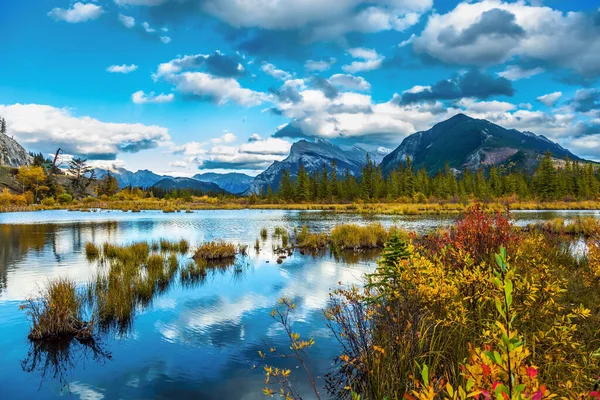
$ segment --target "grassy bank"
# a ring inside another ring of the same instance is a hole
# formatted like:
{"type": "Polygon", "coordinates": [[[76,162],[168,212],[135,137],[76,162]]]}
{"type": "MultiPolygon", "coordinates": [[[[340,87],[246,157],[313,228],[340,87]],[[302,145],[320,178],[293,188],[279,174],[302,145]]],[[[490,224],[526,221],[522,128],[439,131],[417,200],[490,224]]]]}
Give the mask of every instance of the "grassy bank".
{"type": "MultiPolygon", "coordinates": [[[[476,202],[458,203],[356,203],[338,204],[316,203],[254,203],[246,199],[222,202],[215,198],[195,198],[191,201],[148,199],[132,201],[102,201],[90,198],[83,201],[66,204],[40,205],[29,205],[25,202],[11,203],[0,203],[0,212],[36,211],[43,210],[61,210],[93,212],[98,209],[122,212],[139,212],[143,210],[155,210],[167,213],[189,213],[195,210],[242,210],[240,209],[327,211],[345,213],[400,215],[460,215],[476,202]]],[[[500,201],[496,202],[482,203],[489,211],[504,211],[507,207],[513,210],[600,210],[600,201],[580,201],[566,202],[562,201],[548,202],[524,202],[516,201],[510,202],[500,201]]]]}

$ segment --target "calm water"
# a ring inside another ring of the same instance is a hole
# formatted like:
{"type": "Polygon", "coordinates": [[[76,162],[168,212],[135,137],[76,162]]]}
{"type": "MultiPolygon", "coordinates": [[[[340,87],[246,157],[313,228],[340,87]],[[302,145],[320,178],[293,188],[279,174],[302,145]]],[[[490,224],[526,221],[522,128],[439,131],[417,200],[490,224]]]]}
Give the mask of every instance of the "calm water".
{"type": "MultiPolygon", "coordinates": [[[[340,223],[354,222],[364,224],[376,221],[422,232],[451,223],[452,217],[400,217],[384,216],[365,218],[356,215],[321,212],[238,210],[232,211],[198,211],[192,214],[167,214],[149,211],[137,214],[108,211],[89,213],[58,211],[0,214],[0,398],[15,399],[28,398],[47,399],[60,398],[101,399],[195,398],[202,399],[263,399],[260,389],[264,386],[262,372],[251,367],[260,361],[256,351],[276,347],[285,348],[286,340],[281,329],[268,314],[281,296],[291,297],[299,307],[294,313],[294,328],[306,337],[315,337],[316,343],[311,352],[319,380],[330,370],[332,357],[338,353],[336,345],[325,327],[322,311],[327,305],[329,293],[340,281],[347,285],[361,282],[362,275],[376,267],[372,257],[347,257],[337,260],[329,255],[315,257],[295,254],[279,265],[271,251],[271,238],[267,241],[258,255],[252,248],[261,228],[266,227],[271,232],[277,225],[290,229],[307,225],[314,231],[325,231],[340,223]],[[97,353],[75,344],[61,352],[33,352],[27,339],[29,323],[19,305],[49,279],[67,275],[83,285],[96,274],[97,266],[86,261],[83,249],[87,241],[122,243],[160,238],[186,238],[193,246],[207,240],[220,239],[249,245],[251,254],[226,271],[210,273],[203,283],[190,287],[174,285],[136,318],[131,332],[122,336],[106,335],[97,353]]],[[[567,218],[577,215],[600,215],[596,212],[521,212],[513,214],[518,225],[560,216],[567,218]]],[[[305,387],[306,383],[300,371],[293,368],[297,387],[305,387]]]]}

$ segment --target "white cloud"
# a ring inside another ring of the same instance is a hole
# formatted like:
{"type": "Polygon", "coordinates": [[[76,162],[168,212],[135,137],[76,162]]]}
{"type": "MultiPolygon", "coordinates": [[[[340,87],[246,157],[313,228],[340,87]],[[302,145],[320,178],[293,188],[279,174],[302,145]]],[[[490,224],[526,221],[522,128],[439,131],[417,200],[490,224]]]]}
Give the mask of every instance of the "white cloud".
{"type": "Polygon", "coordinates": [[[334,84],[348,90],[367,91],[371,89],[371,85],[362,77],[355,76],[348,74],[335,74],[330,77],[330,82],[334,84]]]}
{"type": "Polygon", "coordinates": [[[547,94],[537,97],[537,100],[549,107],[553,107],[558,100],[562,97],[562,92],[559,91],[547,94]]]}
{"type": "Polygon", "coordinates": [[[151,28],[148,22],[143,22],[142,25],[144,29],[147,33],[154,33],[157,31],[153,28],[151,28]]]}
{"type": "Polygon", "coordinates": [[[592,13],[574,12],[567,13],[547,7],[535,7],[522,1],[514,2],[505,2],[498,0],[485,0],[478,2],[463,2],[446,14],[432,14],[429,18],[425,29],[413,43],[415,51],[428,54],[447,63],[467,65],[485,65],[500,64],[514,58],[523,57],[537,60],[573,70],[583,76],[592,77],[600,75],[600,38],[592,13]]]}
{"type": "Polygon", "coordinates": [[[203,3],[204,11],[226,22],[235,27],[257,27],[267,29],[299,29],[314,25],[310,36],[317,38],[330,38],[335,35],[342,35],[349,32],[376,32],[382,30],[402,30],[417,22],[419,15],[432,7],[432,0],[374,0],[369,1],[357,0],[340,0],[333,2],[318,0],[275,1],[249,0],[244,1],[234,0],[208,0],[203,3]]]}
{"type": "Polygon", "coordinates": [[[328,70],[338,61],[332,57],[327,60],[307,60],[304,65],[305,70],[308,72],[314,72],[312,71],[322,72],[328,70]]]}
{"type": "Polygon", "coordinates": [[[161,36],[160,39],[162,43],[167,44],[171,42],[171,38],[167,36],[161,36]]]}
{"type": "Polygon", "coordinates": [[[250,89],[244,88],[233,78],[226,78],[218,77],[202,72],[186,72],[179,74],[170,74],[164,79],[175,85],[175,88],[181,93],[185,95],[195,96],[212,100],[219,104],[224,104],[230,101],[246,106],[255,106],[260,104],[266,100],[266,95],[260,92],[256,92],[250,89]]]}
{"type": "Polygon", "coordinates": [[[271,76],[274,78],[284,81],[288,80],[292,78],[292,74],[283,70],[279,69],[278,69],[272,64],[268,63],[264,63],[261,67],[262,71],[271,76]]]}
{"type": "Polygon", "coordinates": [[[424,91],[431,90],[431,86],[416,85],[412,87],[411,88],[404,91],[401,93],[418,93],[424,91]]]}
{"type": "Polygon", "coordinates": [[[515,65],[508,65],[505,70],[498,73],[498,75],[512,81],[514,81],[522,79],[526,79],[546,71],[543,68],[539,67],[528,69],[524,69],[519,66],[515,65]]]}
{"type": "Polygon", "coordinates": [[[114,0],[115,4],[119,6],[157,6],[168,2],[170,0],[114,0]]]}
{"type": "Polygon", "coordinates": [[[363,71],[368,71],[380,68],[385,57],[377,53],[374,49],[358,48],[352,48],[348,50],[348,51],[353,58],[361,59],[363,61],[353,61],[351,64],[342,66],[342,71],[352,74],[363,71]]]}
{"type": "Polygon", "coordinates": [[[114,73],[118,73],[127,74],[134,71],[138,69],[138,66],[134,64],[128,65],[125,64],[121,65],[112,65],[107,68],[107,72],[114,73]]]}
{"type": "Polygon", "coordinates": [[[125,27],[130,29],[131,28],[135,27],[135,18],[121,14],[119,14],[118,17],[119,22],[121,22],[125,27]]]}
{"type": "Polygon", "coordinates": [[[404,47],[410,44],[415,40],[416,36],[413,32],[409,38],[403,41],[399,44],[398,43],[398,47],[404,47]]]}
{"type": "Polygon", "coordinates": [[[26,148],[37,151],[54,152],[59,146],[66,154],[76,154],[86,156],[92,159],[114,159],[117,154],[124,152],[135,152],[156,147],[160,144],[170,140],[168,129],[154,125],[144,125],[140,123],[120,123],[104,122],[88,116],[74,116],[72,110],[65,108],[58,108],[47,105],[31,104],[14,104],[12,105],[0,105],[0,114],[8,121],[10,134],[26,148]]]}
{"type": "Polygon", "coordinates": [[[77,2],[70,9],[54,8],[47,15],[56,21],[64,21],[70,23],[77,23],[86,22],[90,20],[94,20],[101,16],[104,11],[102,7],[94,4],[77,2]]]}
{"type": "Polygon", "coordinates": [[[292,144],[282,139],[272,138],[263,139],[257,134],[252,135],[247,142],[237,145],[233,144],[238,138],[232,133],[228,132],[221,136],[204,142],[190,142],[173,149],[173,154],[181,154],[186,156],[186,164],[194,164],[204,169],[225,170],[250,170],[254,172],[260,172],[273,163],[287,157],[292,144]]]}
{"type": "Polygon", "coordinates": [[[169,162],[169,166],[170,166],[174,168],[187,168],[189,165],[186,161],[176,160],[177,161],[169,162]]]}
{"type": "Polygon", "coordinates": [[[174,94],[171,93],[166,95],[163,93],[156,95],[153,91],[148,94],[141,90],[132,94],[131,98],[133,103],[137,104],[158,103],[166,103],[170,102],[174,100],[174,94]]]}

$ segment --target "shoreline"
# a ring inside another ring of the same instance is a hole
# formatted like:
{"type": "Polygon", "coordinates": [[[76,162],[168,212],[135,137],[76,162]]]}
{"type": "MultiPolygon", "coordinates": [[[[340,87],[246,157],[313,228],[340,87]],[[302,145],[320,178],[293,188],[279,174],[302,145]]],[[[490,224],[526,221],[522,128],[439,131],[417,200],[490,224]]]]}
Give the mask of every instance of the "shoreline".
{"type": "MultiPolygon", "coordinates": [[[[31,212],[49,210],[57,210],[91,212],[95,210],[104,210],[128,212],[153,211],[163,211],[164,213],[189,212],[204,210],[242,210],[246,209],[269,210],[326,211],[344,213],[396,215],[459,215],[478,202],[460,203],[358,203],[336,204],[302,203],[285,204],[275,203],[255,204],[237,203],[201,202],[178,202],[159,200],[151,200],[149,201],[116,201],[80,202],[68,205],[45,206],[41,205],[19,206],[10,206],[0,209],[0,213],[21,212],[31,212]]],[[[511,211],[586,211],[600,210],[600,201],[548,202],[492,202],[488,203],[480,202],[488,211],[501,212],[507,209],[511,211]]]]}

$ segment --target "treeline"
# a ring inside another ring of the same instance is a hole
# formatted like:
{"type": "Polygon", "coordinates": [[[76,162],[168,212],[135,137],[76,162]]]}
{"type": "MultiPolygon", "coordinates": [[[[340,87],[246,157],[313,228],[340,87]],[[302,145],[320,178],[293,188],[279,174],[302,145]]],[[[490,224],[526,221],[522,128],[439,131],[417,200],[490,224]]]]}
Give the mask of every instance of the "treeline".
{"type": "Polygon", "coordinates": [[[278,192],[269,188],[261,196],[271,200],[308,202],[312,201],[349,202],[360,200],[369,201],[394,201],[400,199],[415,202],[424,202],[429,199],[442,200],[457,200],[471,198],[486,200],[515,196],[521,199],[534,199],[543,201],[556,200],[583,200],[596,199],[600,193],[600,177],[594,164],[574,162],[567,159],[558,167],[548,152],[543,158],[533,174],[520,170],[513,165],[458,171],[451,169],[447,162],[445,169],[432,176],[423,168],[416,171],[409,158],[385,178],[380,168],[368,158],[360,176],[356,177],[347,170],[340,174],[335,164],[324,166],[321,171],[310,173],[301,164],[294,179],[287,170],[283,171],[278,192]]]}
{"type": "Polygon", "coordinates": [[[157,187],[153,187],[147,190],[150,195],[157,198],[169,200],[172,199],[181,199],[185,201],[191,201],[193,196],[198,197],[206,196],[217,197],[227,197],[224,191],[207,191],[199,189],[193,188],[183,188],[179,189],[175,188],[169,188],[169,189],[157,187]]]}

